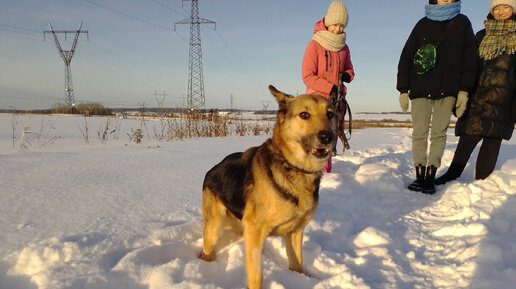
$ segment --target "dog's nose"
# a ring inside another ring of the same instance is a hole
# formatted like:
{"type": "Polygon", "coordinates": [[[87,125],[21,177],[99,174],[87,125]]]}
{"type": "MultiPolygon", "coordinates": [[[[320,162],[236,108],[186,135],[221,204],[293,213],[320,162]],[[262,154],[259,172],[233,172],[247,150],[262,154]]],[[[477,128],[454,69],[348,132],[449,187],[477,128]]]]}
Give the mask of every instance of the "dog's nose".
{"type": "Polygon", "coordinates": [[[334,136],[333,132],[329,131],[322,131],[318,133],[318,138],[321,144],[325,144],[323,145],[329,144],[333,142],[334,136]]]}

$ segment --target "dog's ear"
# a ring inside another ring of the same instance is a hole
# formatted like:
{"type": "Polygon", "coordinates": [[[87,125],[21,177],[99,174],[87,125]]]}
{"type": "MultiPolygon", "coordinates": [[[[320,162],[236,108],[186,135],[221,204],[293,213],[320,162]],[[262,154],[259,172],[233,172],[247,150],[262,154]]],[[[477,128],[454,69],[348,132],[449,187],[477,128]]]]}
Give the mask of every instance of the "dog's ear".
{"type": "Polygon", "coordinates": [[[288,104],[293,98],[294,100],[294,96],[278,91],[274,86],[270,85],[269,84],[268,88],[272,95],[275,96],[279,106],[279,111],[286,111],[288,106],[288,104]]]}

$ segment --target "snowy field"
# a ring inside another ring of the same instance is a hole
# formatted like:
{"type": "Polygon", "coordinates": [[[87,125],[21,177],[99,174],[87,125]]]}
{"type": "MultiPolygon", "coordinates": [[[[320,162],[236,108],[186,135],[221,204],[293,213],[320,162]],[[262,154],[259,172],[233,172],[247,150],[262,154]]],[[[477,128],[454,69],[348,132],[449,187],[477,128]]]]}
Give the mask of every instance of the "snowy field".
{"type": "MultiPolygon", "coordinates": [[[[129,141],[128,133],[142,126],[139,120],[119,120],[117,133],[101,143],[96,133],[107,119],[98,117],[88,118],[89,145],[80,129],[84,117],[32,115],[26,140],[18,151],[19,142],[28,117],[20,114],[16,120],[9,114],[0,114],[0,289],[92,289],[245,288],[242,238],[231,233],[226,235],[215,262],[207,263],[197,258],[202,246],[201,189],[204,173],[228,154],[261,144],[268,136],[201,138],[180,141],[160,142],[146,136],[140,144],[129,141]]],[[[516,141],[503,142],[496,170],[487,180],[474,181],[475,151],[463,175],[458,180],[439,187],[436,195],[430,196],[408,191],[405,186],[413,179],[410,129],[396,128],[382,129],[353,130],[351,150],[334,158],[333,172],[324,176],[320,193],[320,204],[316,215],[306,229],[304,237],[304,275],[289,271],[282,238],[268,238],[263,251],[264,288],[281,289],[390,288],[394,289],[463,288],[508,289],[516,286],[516,141]]],[[[445,168],[450,162],[458,140],[451,129],[443,161],[445,168]]],[[[150,131],[159,122],[147,122],[150,131]]]]}
{"type": "Polygon", "coordinates": [[[405,121],[410,122],[411,118],[410,113],[364,113],[358,112],[356,113],[352,113],[352,119],[355,120],[373,120],[377,121],[384,120],[388,120],[405,121]]]}

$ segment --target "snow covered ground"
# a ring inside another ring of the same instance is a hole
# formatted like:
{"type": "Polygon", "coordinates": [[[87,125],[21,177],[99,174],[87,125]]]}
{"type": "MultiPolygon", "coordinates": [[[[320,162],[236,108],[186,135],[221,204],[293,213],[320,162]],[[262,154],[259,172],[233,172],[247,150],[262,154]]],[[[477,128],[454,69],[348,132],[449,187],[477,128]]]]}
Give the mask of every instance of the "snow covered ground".
{"type": "MultiPolygon", "coordinates": [[[[261,144],[268,136],[205,138],[166,142],[146,138],[140,143],[129,142],[128,133],[142,125],[138,120],[119,120],[118,132],[101,144],[96,132],[107,119],[98,117],[88,118],[89,145],[80,130],[85,118],[70,116],[31,116],[26,144],[18,150],[19,141],[28,116],[20,115],[15,119],[9,114],[0,114],[0,289],[91,289],[244,288],[243,240],[230,232],[223,239],[224,245],[215,262],[207,263],[197,258],[202,246],[200,201],[201,186],[205,172],[229,153],[261,144]]],[[[381,288],[516,288],[516,141],[503,142],[496,170],[487,180],[474,181],[475,151],[463,175],[458,180],[439,187],[436,195],[428,196],[408,191],[405,186],[413,179],[410,129],[397,128],[381,129],[353,130],[350,150],[334,159],[334,172],[324,176],[320,193],[320,207],[304,233],[304,275],[289,271],[281,238],[268,238],[263,251],[264,288],[280,289],[381,288]]],[[[442,165],[449,165],[458,140],[451,129],[442,165]]],[[[158,123],[147,122],[149,129],[158,123]]]]}
{"type": "Polygon", "coordinates": [[[386,120],[390,120],[405,121],[410,122],[411,118],[410,113],[368,113],[358,112],[356,113],[352,113],[352,116],[353,120],[373,120],[377,121],[386,120]]]}

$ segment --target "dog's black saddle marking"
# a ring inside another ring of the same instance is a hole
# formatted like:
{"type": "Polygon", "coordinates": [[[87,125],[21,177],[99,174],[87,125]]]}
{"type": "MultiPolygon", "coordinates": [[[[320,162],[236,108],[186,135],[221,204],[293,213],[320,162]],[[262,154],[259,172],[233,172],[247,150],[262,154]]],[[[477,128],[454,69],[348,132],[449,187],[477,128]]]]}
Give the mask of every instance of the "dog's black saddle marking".
{"type": "Polygon", "coordinates": [[[257,146],[248,150],[245,154],[241,152],[234,153],[227,156],[207,173],[203,184],[203,188],[207,187],[224,203],[226,207],[233,215],[239,219],[242,219],[245,206],[245,199],[246,197],[244,193],[245,186],[252,185],[251,171],[253,158],[258,148],[257,146]]]}

